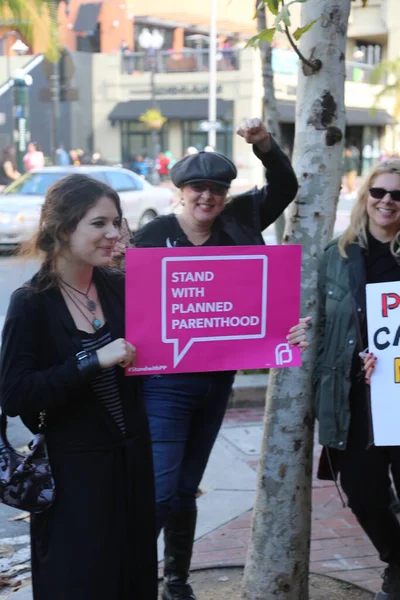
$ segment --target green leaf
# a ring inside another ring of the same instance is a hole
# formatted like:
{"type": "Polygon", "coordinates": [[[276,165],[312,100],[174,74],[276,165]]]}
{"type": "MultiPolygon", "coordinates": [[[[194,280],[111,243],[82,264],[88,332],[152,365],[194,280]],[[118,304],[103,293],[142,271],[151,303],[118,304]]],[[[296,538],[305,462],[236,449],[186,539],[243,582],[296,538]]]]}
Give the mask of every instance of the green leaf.
{"type": "Polygon", "coordinates": [[[260,32],[259,36],[259,40],[262,41],[266,41],[270,44],[271,44],[276,31],[276,30],[275,26],[274,28],[266,29],[260,32]]]}
{"type": "Polygon", "coordinates": [[[299,27],[293,34],[294,39],[297,41],[300,39],[303,34],[310,30],[313,26],[318,20],[319,19],[315,19],[307,24],[303,27],[299,27]]]}
{"type": "Polygon", "coordinates": [[[258,47],[260,42],[265,41],[267,41],[270,45],[272,41],[276,30],[275,28],[271,28],[269,29],[265,29],[258,34],[249,39],[245,47],[254,47],[254,48],[258,47]]]}
{"type": "Polygon", "coordinates": [[[279,11],[279,6],[280,0],[266,0],[266,2],[268,9],[272,14],[277,15],[279,11]]]}
{"type": "Polygon", "coordinates": [[[251,47],[255,48],[258,46],[260,39],[259,33],[249,39],[246,44],[245,47],[246,48],[251,47]]]}
{"type": "Polygon", "coordinates": [[[283,21],[284,25],[288,27],[290,27],[291,23],[290,12],[287,6],[284,6],[282,10],[277,14],[275,21],[275,26],[277,27],[280,22],[283,21]]]}

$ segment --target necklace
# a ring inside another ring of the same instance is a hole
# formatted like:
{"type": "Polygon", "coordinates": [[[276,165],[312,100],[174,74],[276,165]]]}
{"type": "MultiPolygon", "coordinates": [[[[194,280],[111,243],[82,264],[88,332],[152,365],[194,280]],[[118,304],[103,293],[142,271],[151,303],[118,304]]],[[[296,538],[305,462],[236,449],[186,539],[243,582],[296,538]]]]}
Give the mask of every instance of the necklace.
{"type": "MultiPolygon", "coordinates": [[[[100,329],[101,327],[101,321],[95,315],[95,311],[90,311],[94,317],[91,321],[79,305],[77,298],[73,298],[75,297],[63,286],[62,286],[66,294],[70,299],[83,316],[93,328],[96,331],[100,329]]],[[[89,308],[87,307],[85,306],[85,308],[89,308]]]]}
{"type": "Polygon", "coordinates": [[[62,283],[66,286],[85,297],[88,310],[93,313],[96,309],[97,305],[97,303],[88,296],[89,292],[92,286],[93,280],[91,279],[88,287],[86,292],[83,292],[69,284],[61,278],[59,278],[62,283]]]}

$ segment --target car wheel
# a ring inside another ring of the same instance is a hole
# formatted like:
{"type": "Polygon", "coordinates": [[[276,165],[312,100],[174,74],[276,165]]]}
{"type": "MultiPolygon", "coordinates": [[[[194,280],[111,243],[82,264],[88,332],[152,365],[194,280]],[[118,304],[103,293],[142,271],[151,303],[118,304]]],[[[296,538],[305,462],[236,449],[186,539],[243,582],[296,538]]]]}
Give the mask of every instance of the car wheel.
{"type": "Polygon", "coordinates": [[[157,217],[157,213],[152,210],[148,210],[144,212],[139,221],[139,229],[151,221],[156,217],[157,217]]]}

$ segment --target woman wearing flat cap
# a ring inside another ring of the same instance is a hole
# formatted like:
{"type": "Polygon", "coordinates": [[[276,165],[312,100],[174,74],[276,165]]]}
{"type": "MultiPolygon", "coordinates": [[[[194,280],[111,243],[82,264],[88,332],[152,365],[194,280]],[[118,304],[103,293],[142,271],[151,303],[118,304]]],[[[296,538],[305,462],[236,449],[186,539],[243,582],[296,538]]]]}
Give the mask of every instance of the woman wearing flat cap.
{"type": "MultiPolygon", "coordinates": [[[[157,535],[163,527],[165,542],[163,600],[197,600],[188,581],[188,577],[196,524],[196,494],[215,440],[221,425],[234,380],[235,372],[208,372],[206,373],[158,375],[144,378],[144,395],[151,432],[156,485],[157,519],[157,535]]],[[[276,220],[296,195],[298,186],[295,174],[287,157],[279,148],[259,119],[251,119],[244,122],[236,132],[253,146],[253,151],[266,169],[267,184],[259,190],[255,188],[228,201],[227,196],[231,182],[237,175],[236,167],[228,158],[215,152],[201,152],[186,156],[171,168],[172,181],[180,191],[182,208],[179,214],[160,216],[143,227],[135,236],[135,247],[176,247],[258,245],[265,244],[261,232],[276,220]]],[[[288,341],[303,348],[307,345],[305,335],[306,321],[302,321],[291,330],[288,341]]]]}

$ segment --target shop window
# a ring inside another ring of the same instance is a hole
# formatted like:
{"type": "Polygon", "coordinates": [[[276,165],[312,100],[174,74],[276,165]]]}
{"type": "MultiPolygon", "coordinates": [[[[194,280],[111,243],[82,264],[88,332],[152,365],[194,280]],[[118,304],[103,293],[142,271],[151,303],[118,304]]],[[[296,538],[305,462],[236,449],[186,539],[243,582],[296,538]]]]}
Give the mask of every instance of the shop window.
{"type": "MultiPolygon", "coordinates": [[[[208,144],[208,133],[201,129],[201,125],[202,121],[183,121],[182,123],[183,149],[185,150],[190,146],[195,147],[198,151],[202,151],[208,144]]],[[[217,144],[216,151],[221,153],[230,158],[232,157],[232,124],[224,121],[220,121],[221,125],[221,129],[217,131],[217,144]]]]}
{"type": "MultiPolygon", "coordinates": [[[[151,133],[146,124],[138,121],[121,121],[121,154],[123,165],[128,168],[132,168],[132,165],[136,160],[139,155],[146,159],[152,159],[152,138],[151,133]]],[[[167,146],[168,140],[168,125],[164,124],[158,135],[159,143],[159,151],[164,151],[168,150],[167,146]]]]}
{"type": "Polygon", "coordinates": [[[77,36],[77,51],[83,52],[94,53],[100,53],[101,49],[100,44],[101,35],[100,37],[100,24],[98,23],[95,30],[91,32],[88,32],[84,35],[77,36]]]}

